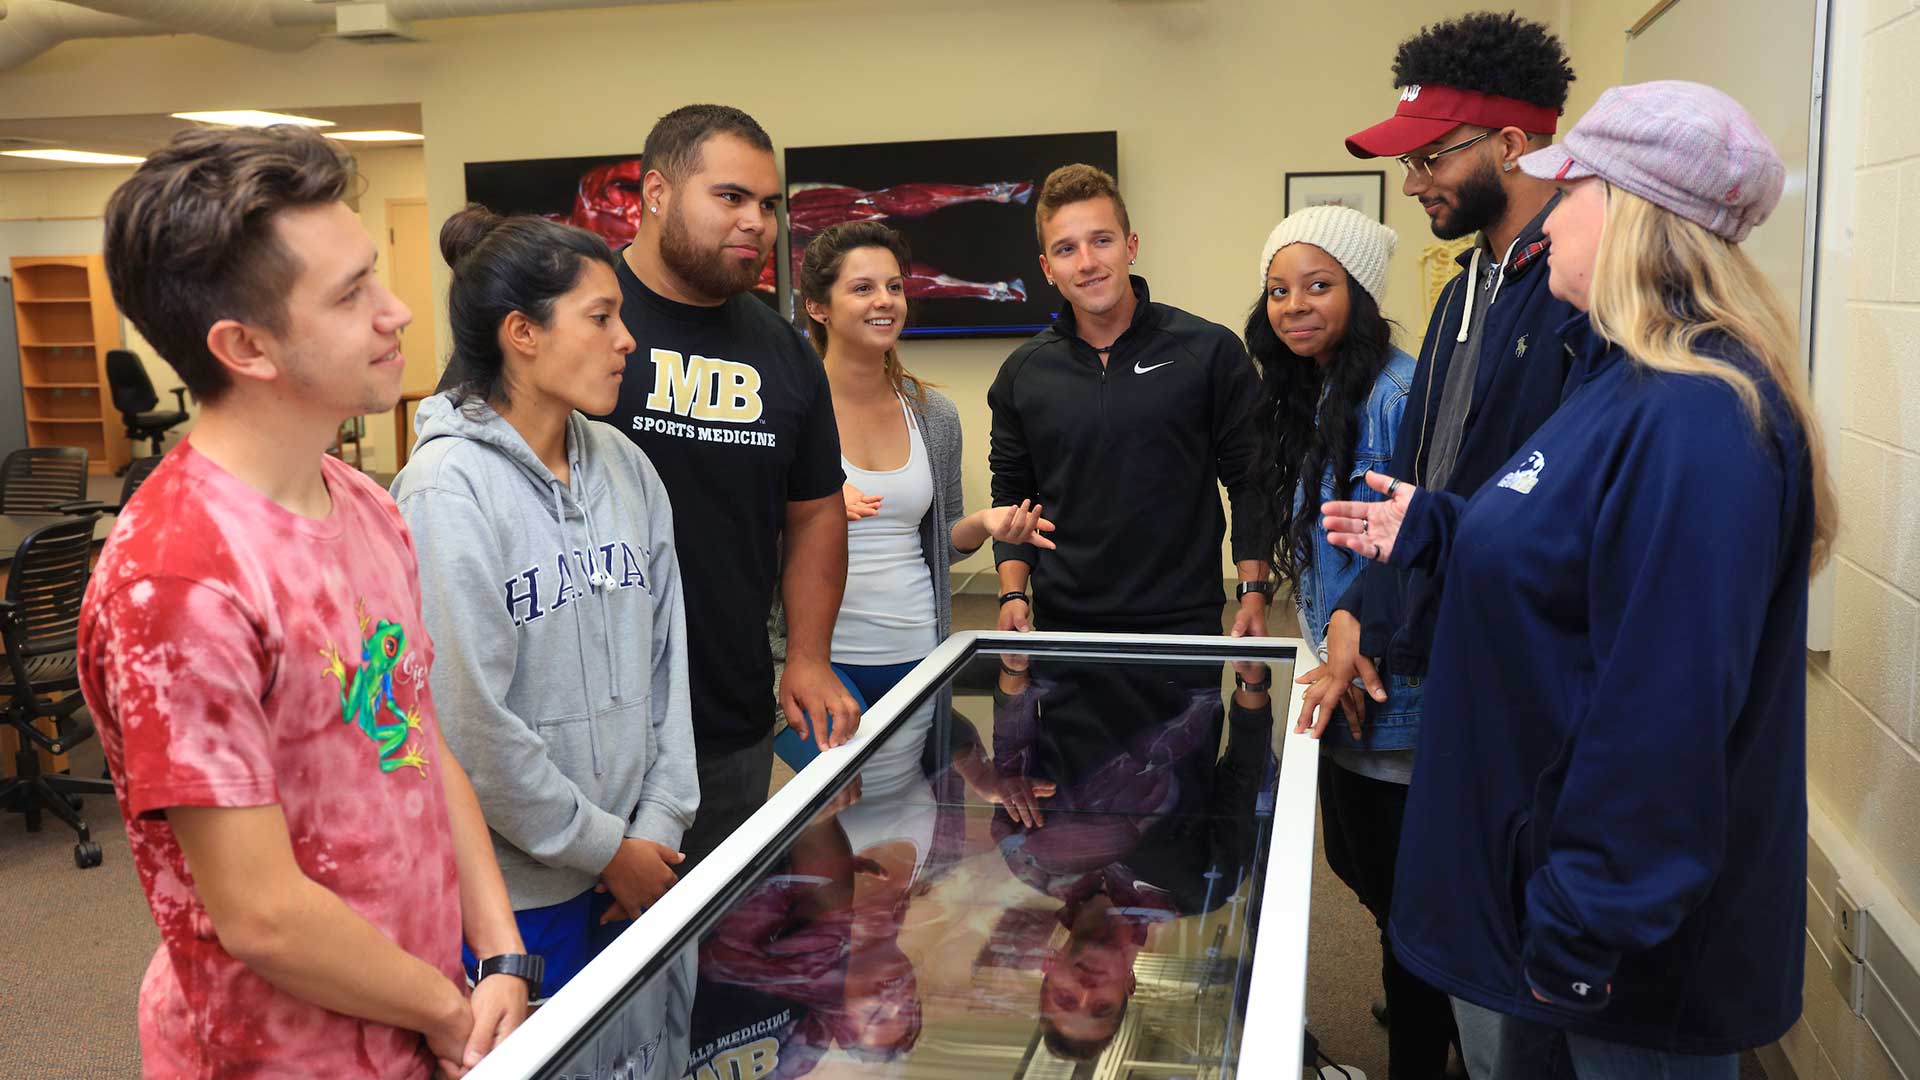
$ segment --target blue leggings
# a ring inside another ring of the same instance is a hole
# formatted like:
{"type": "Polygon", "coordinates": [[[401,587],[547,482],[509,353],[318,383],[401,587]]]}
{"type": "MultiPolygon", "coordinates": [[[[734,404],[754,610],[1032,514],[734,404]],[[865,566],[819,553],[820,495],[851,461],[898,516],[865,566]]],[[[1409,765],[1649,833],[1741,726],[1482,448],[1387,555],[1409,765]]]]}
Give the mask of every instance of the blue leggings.
{"type": "MultiPolygon", "coordinates": [[[[632,924],[632,920],[618,920],[602,926],[600,919],[613,903],[613,895],[589,890],[558,904],[514,911],[514,915],[527,952],[544,957],[545,967],[543,982],[531,995],[536,1002],[551,996],[632,924]]],[[[462,944],[462,959],[469,981],[477,975],[478,960],[470,948],[462,944]]]]}
{"type": "MultiPolygon", "coordinates": [[[[832,669],[856,700],[863,713],[920,662],[916,660],[892,665],[856,665],[832,663],[832,669]]],[[[803,738],[789,726],[782,729],[774,738],[774,751],[796,773],[820,753],[817,743],[803,738]]]]}

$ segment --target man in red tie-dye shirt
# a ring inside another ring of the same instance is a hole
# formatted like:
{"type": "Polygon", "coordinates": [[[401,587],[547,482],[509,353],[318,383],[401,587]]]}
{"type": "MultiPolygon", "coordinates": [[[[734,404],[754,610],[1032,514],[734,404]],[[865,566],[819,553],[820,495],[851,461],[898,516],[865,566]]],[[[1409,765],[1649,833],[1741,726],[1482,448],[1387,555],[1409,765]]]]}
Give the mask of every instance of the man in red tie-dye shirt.
{"type": "Polygon", "coordinates": [[[325,138],[298,128],[187,132],[149,158],[113,196],[106,212],[106,262],[115,300],[200,403],[197,423],[126,507],[95,571],[82,614],[79,643],[83,692],[101,731],[139,876],[163,938],[140,991],[140,1032],[146,1077],[425,1077],[435,1069],[460,1077],[526,1015],[528,983],[514,974],[489,974],[469,994],[460,965],[460,942],[518,969],[523,948],[472,787],[442,740],[428,686],[433,647],[423,628],[413,543],[385,491],[326,451],[343,419],[393,408],[402,382],[399,334],[412,314],[374,275],[375,248],[346,202],[355,180],[352,161],[325,138]]]}

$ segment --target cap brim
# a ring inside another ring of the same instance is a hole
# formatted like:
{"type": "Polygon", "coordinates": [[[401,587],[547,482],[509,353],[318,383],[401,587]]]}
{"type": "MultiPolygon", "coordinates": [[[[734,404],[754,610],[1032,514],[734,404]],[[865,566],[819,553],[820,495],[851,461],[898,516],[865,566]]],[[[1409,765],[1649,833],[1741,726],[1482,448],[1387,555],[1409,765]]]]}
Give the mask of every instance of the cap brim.
{"type": "Polygon", "coordinates": [[[1546,180],[1575,180],[1595,175],[1594,171],[1575,160],[1563,145],[1555,144],[1522,156],[1518,161],[1519,167],[1531,177],[1546,180]]]}
{"type": "Polygon", "coordinates": [[[1436,140],[1462,123],[1458,120],[1443,118],[1427,118],[1397,115],[1346,138],[1346,147],[1353,156],[1360,158],[1399,157],[1436,140]]]}

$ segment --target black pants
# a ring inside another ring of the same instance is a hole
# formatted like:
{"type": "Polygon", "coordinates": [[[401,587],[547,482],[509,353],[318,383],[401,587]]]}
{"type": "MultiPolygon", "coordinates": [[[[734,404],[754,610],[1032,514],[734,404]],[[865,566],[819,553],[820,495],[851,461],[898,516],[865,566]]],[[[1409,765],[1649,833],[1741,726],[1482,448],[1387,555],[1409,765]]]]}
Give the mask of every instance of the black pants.
{"type": "Polygon", "coordinates": [[[742,749],[724,753],[697,750],[697,774],[700,790],[700,801],[693,824],[685,834],[682,844],[685,861],[673,869],[683,878],[766,802],[770,785],[773,754],[773,734],[771,730],[764,738],[742,749]]]}
{"type": "Polygon", "coordinates": [[[1408,790],[1407,786],[1360,776],[1323,757],[1320,766],[1320,790],[1325,856],[1330,868],[1356,895],[1373,916],[1380,931],[1384,996],[1389,1012],[1388,1049],[1388,1080],[1434,1080],[1444,1075],[1449,1046],[1455,1039],[1455,1023],[1448,998],[1404,969],[1395,958],[1385,935],[1391,908],[1394,875],[1408,790]]]}

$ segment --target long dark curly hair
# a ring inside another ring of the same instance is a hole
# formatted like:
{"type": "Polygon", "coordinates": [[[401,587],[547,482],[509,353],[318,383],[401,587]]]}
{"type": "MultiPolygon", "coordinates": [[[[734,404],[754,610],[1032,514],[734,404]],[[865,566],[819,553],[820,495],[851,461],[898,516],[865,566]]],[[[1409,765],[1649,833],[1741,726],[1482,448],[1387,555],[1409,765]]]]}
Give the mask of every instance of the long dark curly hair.
{"type": "Polygon", "coordinates": [[[1381,312],[1375,299],[1347,274],[1350,308],[1346,332],[1330,362],[1323,367],[1290,351],[1275,334],[1267,313],[1267,298],[1264,289],[1249,312],[1244,339],[1263,376],[1253,415],[1256,451],[1254,465],[1261,535],[1273,572],[1298,595],[1302,576],[1312,564],[1313,530],[1319,518],[1319,479],[1331,466],[1342,490],[1353,467],[1357,437],[1355,411],[1368,395],[1391,353],[1393,325],[1381,312]],[[1304,481],[1310,488],[1296,509],[1295,492],[1304,481]]]}

